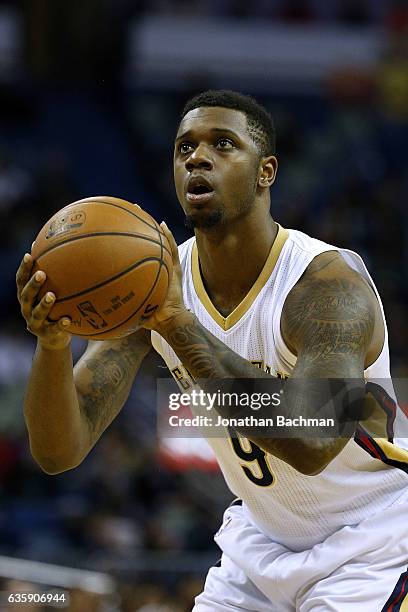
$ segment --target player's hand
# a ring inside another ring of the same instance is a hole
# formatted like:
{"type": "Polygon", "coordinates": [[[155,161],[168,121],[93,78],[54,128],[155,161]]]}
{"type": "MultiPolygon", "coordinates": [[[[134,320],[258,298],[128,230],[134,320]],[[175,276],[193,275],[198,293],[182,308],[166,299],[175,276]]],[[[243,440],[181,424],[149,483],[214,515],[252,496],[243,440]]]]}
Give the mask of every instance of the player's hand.
{"type": "Polygon", "coordinates": [[[163,221],[160,225],[168,240],[170,245],[173,262],[173,269],[166,297],[162,307],[146,321],[144,328],[151,329],[160,332],[161,327],[170,323],[173,319],[181,314],[186,312],[186,308],[183,301],[182,282],[182,275],[177,245],[173,236],[166,224],[163,221]]]}
{"type": "Polygon", "coordinates": [[[37,296],[45,280],[46,276],[44,272],[39,270],[32,276],[32,271],[34,260],[29,253],[25,254],[16,274],[17,294],[18,299],[21,306],[21,312],[27,324],[27,330],[36,336],[42,347],[54,350],[62,349],[67,346],[71,340],[71,335],[65,329],[70,323],[69,318],[63,317],[53,324],[46,319],[55,302],[55,295],[50,292],[46,293],[41,300],[37,303],[37,296]]]}

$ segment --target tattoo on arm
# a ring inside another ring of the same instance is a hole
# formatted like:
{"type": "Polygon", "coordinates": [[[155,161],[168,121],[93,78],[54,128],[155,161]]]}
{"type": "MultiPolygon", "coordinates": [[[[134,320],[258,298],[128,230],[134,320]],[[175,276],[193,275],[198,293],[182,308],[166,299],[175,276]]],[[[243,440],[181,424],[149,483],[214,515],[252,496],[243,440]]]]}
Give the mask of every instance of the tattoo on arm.
{"type": "Polygon", "coordinates": [[[313,276],[294,288],[288,298],[284,308],[285,313],[282,319],[282,329],[291,346],[294,346],[298,354],[298,359],[293,375],[300,377],[362,377],[364,368],[364,359],[373,334],[375,315],[371,297],[366,286],[359,279],[343,278],[320,279],[313,276]]]}
{"type": "Polygon", "coordinates": [[[117,342],[103,350],[98,349],[94,355],[84,356],[81,368],[85,367],[83,374],[84,381],[80,386],[79,393],[81,410],[88,424],[92,442],[95,442],[120,411],[128,396],[133,382],[139,368],[150,347],[148,343],[144,342],[138,337],[129,336],[118,343],[117,342]]]}
{"type": "Polygon", "coordinates": [[[232,350],[210,333],[198,320],[194,315],[187,313],[185,317],[164,336],[167,341],[176,353],[184,365],[192,374],[197,379],[247,378],[259,378],[264,375],[269,377],[232,350]]]}
{"type": "MultiPolygon", "coordinates": [[[[315,269],[315,274],[308,274],[291,292],[285,305],[282,321],[282,330],[289,345],[297,351],[298,359],[292,376],[299,378],[363,378],[365,356],[373,334],[375,315],[371,292],[357,274],[349,270],[344,274],[344,263],[339,271],[335,262],[339,255],[335,255],[315,269]],[[334,270],[326,270],[334,262],[334,270]]],[[[249,378],[258,378],[270,376],[247,362],[206,330],[192,314],[188,313],[176,322],[167,333],[162,334],[176,353],[184,365],[196,379],[249,378]]],[[[294,438],[252,437],[247,431],[241,431],[260,447],[294,466],[301,471],[305,467],[309,473],[316,473],[342,450],[348,439],[317,439],[306,441],[294,438]]],[[[313,416],[314,406],[307,393],[300,393],[301,405],[286,405],[287,416],[313,416]]],[[[224,416],[222,408],[218,407],[218,411],[224,416]]]]}
{"type": "MultiPolygon", "coordinates": [[[[326,280],[313,277],[297,286],[292,291],[285,306],[284,331],[285,337],[290,339],[290,345],[296,347],[299,358],[296,367],[296,375],[306,377],[312,376],[325,378],[340,376],[360,376],[364,372],[359,365],[364,362],[365,353],[372,337],[374,325],[374,312],[372,304],[367,295],[368,289],[358,280],[339,278],[326,280]]],[[[163,335],[183,363],[195,378],[257,378],[268,375],[252,365],[211,334],[193,315],[188,314],[163,335]]]]}

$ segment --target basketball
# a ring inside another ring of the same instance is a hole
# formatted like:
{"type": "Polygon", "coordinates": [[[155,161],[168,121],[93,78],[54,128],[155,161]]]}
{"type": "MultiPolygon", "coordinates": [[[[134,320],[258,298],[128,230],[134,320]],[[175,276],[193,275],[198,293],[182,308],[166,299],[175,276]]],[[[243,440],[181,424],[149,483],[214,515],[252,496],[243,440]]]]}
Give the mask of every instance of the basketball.
{"type": "Polygon", "coordinates": [[[55,214],[42,228],[32,246],[32,255],[34,259],[33,273],[41,268],[47,277],[38,296],[39,300],[48,290],[55,294],[56,300],[48,317],[54,322],[64,315],[72,320],[67,330],[72,334],[94,340],[101,340],[118,338],[137,330],[163,303],[166,296],[172,267],[172,257],[169,243],[158,223],[146,212],[137,205],[115,197],[99,196],[80,200],[68,205],[55,214]]]}

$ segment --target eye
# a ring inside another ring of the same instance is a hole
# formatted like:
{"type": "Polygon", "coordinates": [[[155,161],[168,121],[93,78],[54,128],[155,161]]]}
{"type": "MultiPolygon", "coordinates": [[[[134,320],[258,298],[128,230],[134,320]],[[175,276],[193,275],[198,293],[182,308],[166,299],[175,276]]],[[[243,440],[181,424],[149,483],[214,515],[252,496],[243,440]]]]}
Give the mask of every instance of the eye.
{"type": "Polygon", "coordinates": [[[230,139],[226,138],[222,138],[217,141],[217,148],[221,149],[222,150],[227,150],[233,148],[234,144],[230,139]]]}
{"type": "Polygon", "coordinates": [[[193,148],[191,144],[187,142],[181,142],[179,146],[179,152],[182,154],[186,154],[190,152],[193,148]]]}

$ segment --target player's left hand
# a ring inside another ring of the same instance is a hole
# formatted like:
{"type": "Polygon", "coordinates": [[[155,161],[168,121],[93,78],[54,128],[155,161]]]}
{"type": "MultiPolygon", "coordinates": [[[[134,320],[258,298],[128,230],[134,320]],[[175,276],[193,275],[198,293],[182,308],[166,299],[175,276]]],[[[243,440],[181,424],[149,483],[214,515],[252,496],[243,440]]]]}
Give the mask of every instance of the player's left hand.
{"type": "Polygon", "coordinates": [[[143,327],[160,332],[160,328],[170,322],[176,317],[188,311],[184,305],[182,287],[182,275],[177,245],[173,236],[164,221],[163,221],[160,225],[169,242],[173,261],[173,268],[166,297],[164,302],[161,308],[147,320],[143,327]]]}

